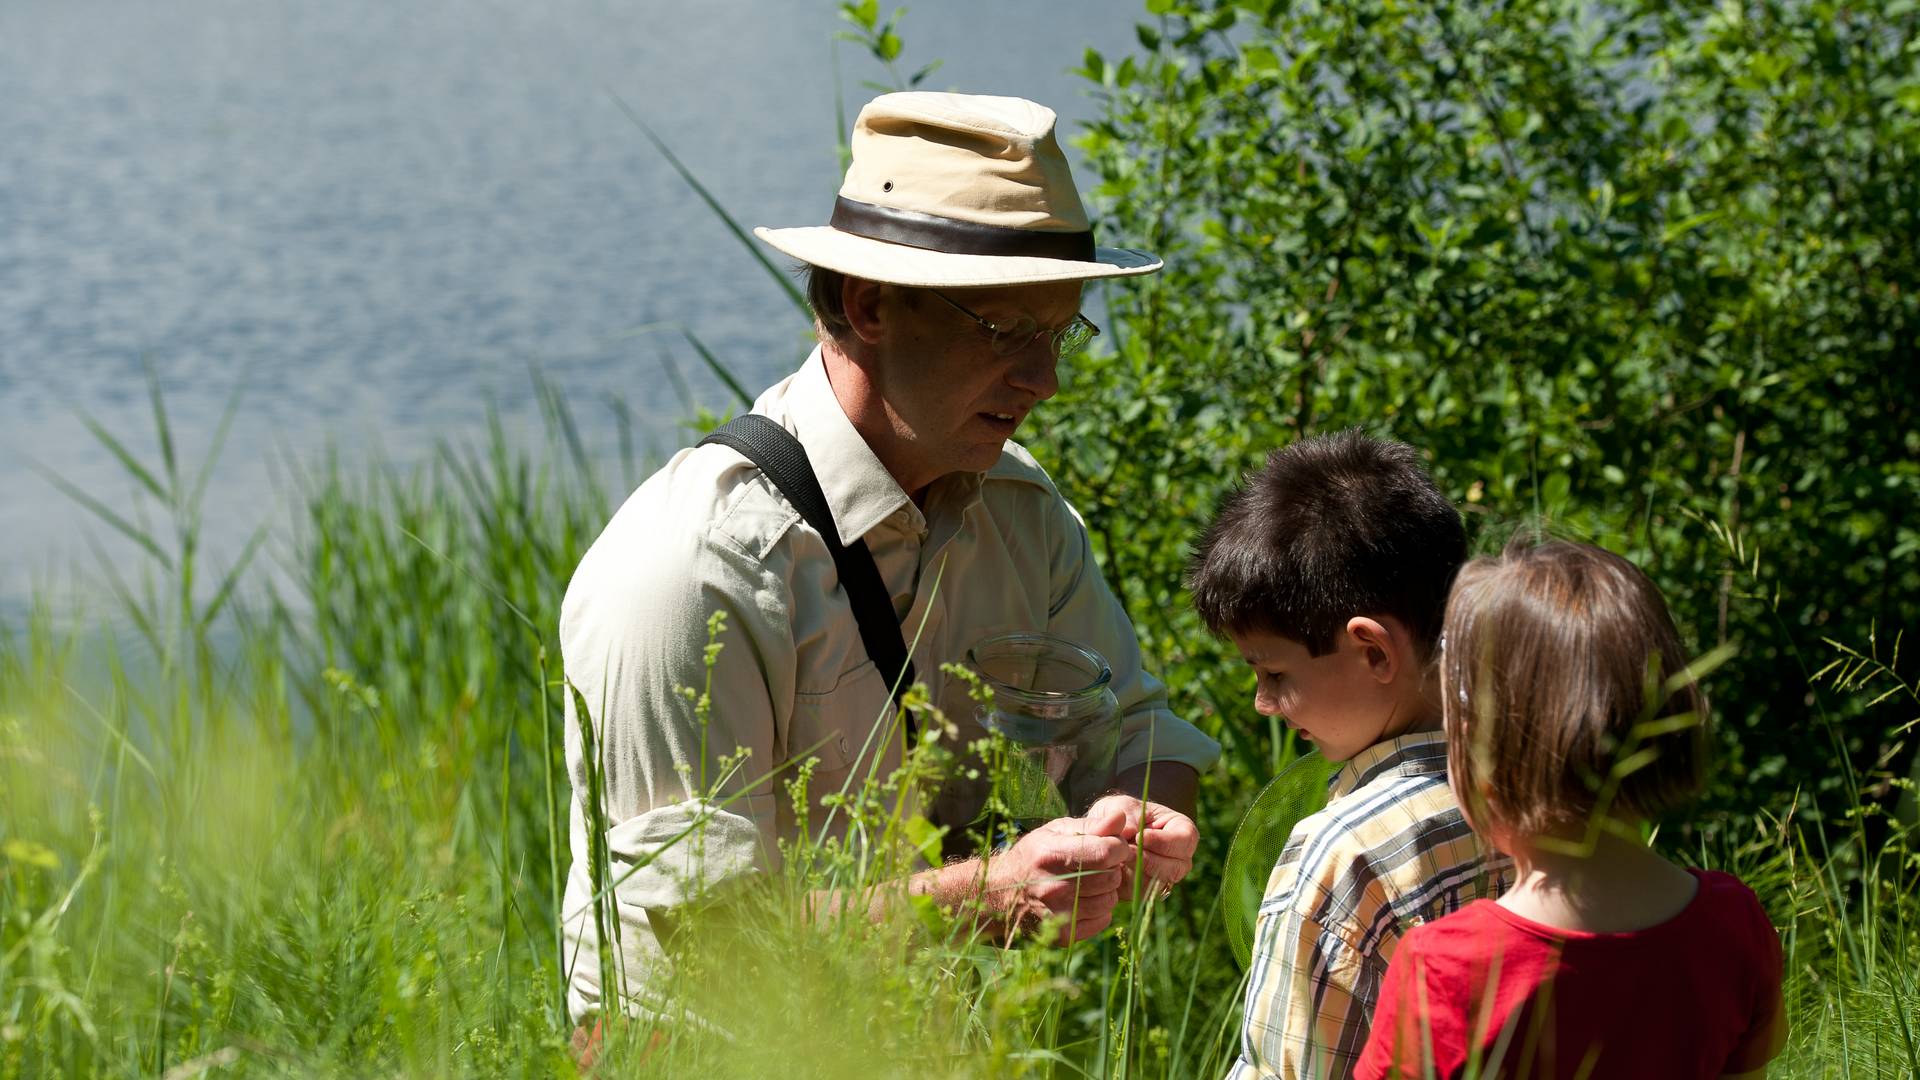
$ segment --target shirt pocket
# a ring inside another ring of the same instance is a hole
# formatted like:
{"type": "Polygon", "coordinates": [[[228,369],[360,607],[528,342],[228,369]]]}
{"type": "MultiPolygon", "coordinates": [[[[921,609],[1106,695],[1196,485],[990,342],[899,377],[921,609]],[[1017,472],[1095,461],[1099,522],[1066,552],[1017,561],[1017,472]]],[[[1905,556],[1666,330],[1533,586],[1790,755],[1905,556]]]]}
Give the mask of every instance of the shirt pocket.
{"type": "Polygon", "coordinates": [[[844,673],[829,691],[797,694],[787,736],[787,766],[782,769],[783,784],[797,776],[798,763],[817,758],[808,787],[809,798],[817,807],[820,797],[838,792],[856,767],[872,763],[873,756],[886,748],[869,744],[869,735],[887,703],[887,686],[875,663],[869,660],[844,673]]]}

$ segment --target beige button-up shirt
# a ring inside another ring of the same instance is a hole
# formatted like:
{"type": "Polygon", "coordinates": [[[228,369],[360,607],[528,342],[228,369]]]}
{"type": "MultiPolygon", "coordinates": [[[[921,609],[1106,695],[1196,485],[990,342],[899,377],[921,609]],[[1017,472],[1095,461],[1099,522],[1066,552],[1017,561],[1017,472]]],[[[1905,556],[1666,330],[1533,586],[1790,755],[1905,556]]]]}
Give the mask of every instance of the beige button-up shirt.
{"type": "MultiPolygon", "coordinates": [[[[605,773],[606,836],[613,879],[646,862],[616,888],[625,993],[641,994],[641,974],[660,956],[648,915],[683,901],[693,877],[708,881],[780,864],[778,840],[795,836],[795,814],[783,786],[798,759],[817,757],[810,792],[836,792],[860,758],[886,702],[888,686],[866,651],[824,540],[750,462],[732,448],[710,445],[680,451],[627,501],[582,559],[564,599],[559,629],[566,674],[591,711],[605,773]],[[727,807],[709,810],[696,872],[689,844],[670,844],[694,821],[696,789],[719,775],[713,760],[740,747],[751,752],[744,768],[717,793],[727,807]],[[704,744],[692,704],[675,688],[705,686],[706,622],[715,609],[726,612],[704,744]]],[[[1107,659],[1124,719],[1116,767],[1123,771],[1151,759],[1207,768],[1219,753],[1217,743],[1168,711],[1165,687],[1143,670],[1132,626],[1094,561],[1084,524],[1027,451],[1010,441],[991,470],[936,480],[918,507],[885,469],[842,411],[817,349],[798,372],[765,392],[752,409],[782,423],[805,446],[844,544],[866,539],[933,700],[962,727],[961,746],[981,732],[964,684],[938,670],[988,635],[1042,629],[1090,647],[1107,659]]],[[[603,998],[590,900],[583,744],[569,694],[565,747],[573,789],[570,836],[572,860],[563,910],[572,1009],[576,1017],[600,1008],[603,998]]],[[[942,824],[966,825],[969,807],[936,806],[942,824]]],[[[899,764],[898,740],[881,748],[880,776],[899,764]]]]}

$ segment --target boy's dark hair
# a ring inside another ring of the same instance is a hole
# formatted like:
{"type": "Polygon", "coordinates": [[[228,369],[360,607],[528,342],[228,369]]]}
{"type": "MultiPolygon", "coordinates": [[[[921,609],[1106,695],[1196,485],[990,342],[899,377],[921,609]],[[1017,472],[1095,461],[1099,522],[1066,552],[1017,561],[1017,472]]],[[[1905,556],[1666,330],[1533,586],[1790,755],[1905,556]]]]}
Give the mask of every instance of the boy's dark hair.
{"type": "Polygon", "coordinates": [[[1300,642],[1314,657],[1330,652],[1351,617],[1391,615],[1408,626],[1423,657],[1430,655],[1441,628],[1449,587],[1466,554],[1466,539],[1458,511],[1438,490],[1412,446],[1371,437],[1355,430],[1307,438],[1270,454],[1265,465],[1223,498],[1191,561],[1188,581],[1198,613],[1215,633],[1270,632],[1300,642]]]}
{"type": "Polygon", "coordinates": [[[1696,794],[1704,782],[1708,746],[1707,703],[1694,680],[1670,613],[1656,585],[1627,559],[1592,545],[1518,540],[1496,558],[1475,559],[1461,570],[1449,604],[1439,665],[1451,780],[1469,824],[1484,835],[1540,836],[1568,826],[1590,826],[1596,817],[1649,819],[1696,794]]]}

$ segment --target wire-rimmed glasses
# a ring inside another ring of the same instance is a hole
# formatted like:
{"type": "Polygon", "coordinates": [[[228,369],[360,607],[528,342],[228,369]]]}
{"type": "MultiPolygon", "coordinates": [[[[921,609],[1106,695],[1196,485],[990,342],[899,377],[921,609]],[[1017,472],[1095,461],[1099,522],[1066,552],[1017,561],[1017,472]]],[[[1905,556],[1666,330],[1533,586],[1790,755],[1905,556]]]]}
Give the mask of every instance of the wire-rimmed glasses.
{"type": "Polygon", "coordinates": [[[998,356],[1009,356],[1020,351],[1040,337],[1047,336],[1055,359],[1066,359],[1083,350],[1100,331],[1099,327],[1079,312],[1066,324],[1056,329],[1043,328],[1030,315],[1022,314],[1004,325],[987,319],[936,290],[928,290],[991,334],[991,348],[998,356]]]}

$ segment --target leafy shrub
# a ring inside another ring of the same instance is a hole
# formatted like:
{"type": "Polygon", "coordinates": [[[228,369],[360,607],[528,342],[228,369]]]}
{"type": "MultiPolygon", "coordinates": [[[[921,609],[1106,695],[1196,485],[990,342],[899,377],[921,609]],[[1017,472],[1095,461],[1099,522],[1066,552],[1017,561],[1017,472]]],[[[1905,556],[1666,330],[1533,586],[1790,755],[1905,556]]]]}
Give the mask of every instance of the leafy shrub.
{"type": "Polygon", "coordinates": [[[1114,61],[1089,51],[1083,69],[1106,109],[1081,142],[1098,176],[1104,240],[1161,252],[1167,270],[1107,294],[1116,350],[1076,363],[1039,449],[1087,515],[1105,565],[1176,691],[1228,747],[1227,776],[1240,796],[1277,763],[1273,729],[1252,717],[1245,677],[1188,612],[1179,586],[1186,541],[1221,492],[1267,451],[1310,432],[1360,425],[1421,447],[1487,550],[1527,521],[1623,551],[1657,578],[1698,651],[1733,639],[1740,653],[1710,684],[1723,741],[1710,809],[1784,808],[1799,790],[1816,795],[1809,821],[1871,799],[1891,805],[1915,755],[1893,712],[1809,689],[1809,676],[1831,656],[1821,639],[1862,642],[1920,616],[1920,339],[1920,57],[1915,6],[1777,2],[1590,7],[1551,0],[1499,4],[1149,0],[1138,54],[1114,61]]]}

